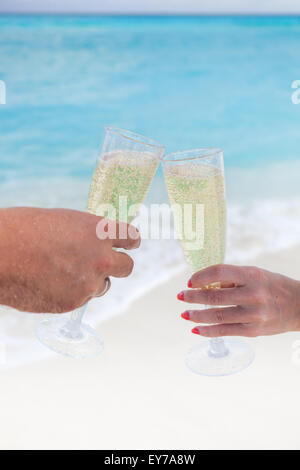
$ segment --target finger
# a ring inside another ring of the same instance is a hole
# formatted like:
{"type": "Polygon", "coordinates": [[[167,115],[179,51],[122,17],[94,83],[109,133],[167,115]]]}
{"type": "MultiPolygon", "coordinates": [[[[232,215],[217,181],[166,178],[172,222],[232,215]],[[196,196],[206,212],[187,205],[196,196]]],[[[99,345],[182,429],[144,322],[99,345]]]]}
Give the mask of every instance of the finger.
{"type": "Polygon", "coordinates": [[[255,315],[251,311],[240,306],[235,307],[219,308],[206,309],[200,310],[188,310],[184,312],[181,316],[185,319],[192,321],[196,323],[217,324],[245,323],[255,322],[255,315]]]}
{"type": "Polygon", "coordinates": [[[258,336],[257,331],[255,325],[251,324],[228,324],[224,325],[204,326],[195,327],[192,331],[194,333],[202,336],[211,338],[215,337],[236,336],[254,337],[258,336]]]}
{"type": "Polygon", "coordinates": [[[248,304],[250,295],[249,289],[245,287],[233,287],[235,288],[215,289],[208,289],[204,290],[200,289],[188,290],[183,291],[178,294],[177,299],[185,302],[192,303],[197,303],[207,305],[218,305],[222,306],[231,305],[229,306],[248,304]]]}
{"type": "Polygon", "coordinates": [[[101,240],[111,240],[113,247],[127,249],[134,249],[139,247],[141,241],[139,232],[137,228],[132,225],[103,218],[101,218],[97,224],[96,229],[96,233],[97,237],[101,240]]]}
{"type": "Polygon", "coordinates": [[[216,265],[210,266],[197,272],[193,274],[188,283],[188,287],[203,287],[216,282],[227,283],[241,286],[245,284],[245,279],[242,267],[231,265],[220,264],[216,265]]]}
{"type": "Polygon", "coordinates": [[[126,277],[130,275],[133,269],[134,263],[131,257],[126,254],[126,253],[114,251],[112,249],[112,260],[107,274],[116,277],[126,277]]]}
{"type": "Polygon", "coordinates": [[[127,250],[139,248],[141,241],[139,230],[134,226],[130,224],[119,222],[117,225],[117,231],[115,240],[113,242],[113,246],[119,248],[127,249],[127,250]]]}

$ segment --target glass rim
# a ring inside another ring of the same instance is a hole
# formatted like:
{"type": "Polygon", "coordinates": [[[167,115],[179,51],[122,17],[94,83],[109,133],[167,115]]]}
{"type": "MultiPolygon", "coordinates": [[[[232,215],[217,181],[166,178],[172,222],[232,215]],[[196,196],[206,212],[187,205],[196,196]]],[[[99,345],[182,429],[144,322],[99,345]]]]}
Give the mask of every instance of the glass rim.
{"type": "Polygon", "coordinates": [[[205,148],[197,148],[188,150],[184,150],[171,153],[164,155],[162,158],[163,163],[179,162],[193,160],[203,158],[210,158],[219,154],[223,154],[223,150],[221,148],[213,147],[207,147],[205,148]],[[193,156],[185,158],[180,158],[170,159],[170,157],[178,156],[182,156],[184,154],[193,154],[193,156]],[[205,152],[203,151],[208,152],[204,155],[200,155],[200,152],[201,153],[205,152]]]}
{"type": "Polygon", "coordinates": [[[124,129],[112,126],[105,126],[104,128],[106,132],[111,132],[129,140],[133,141],[137,143],[145,145],[156,148],[165,149],[165,146],[162,144],[153,139],[129,130],[124,129]]]}

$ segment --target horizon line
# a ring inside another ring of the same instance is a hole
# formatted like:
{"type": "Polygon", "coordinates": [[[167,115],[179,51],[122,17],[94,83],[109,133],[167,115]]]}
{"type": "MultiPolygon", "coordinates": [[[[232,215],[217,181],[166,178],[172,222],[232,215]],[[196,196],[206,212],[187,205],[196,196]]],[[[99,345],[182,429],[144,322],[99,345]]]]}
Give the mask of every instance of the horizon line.
{"type": "Polygon", "coordinates": [[[179,16],[188,17],[201,17],[205,16],[212,17],[237,16],[269,17],[278,16],[300,16],[300,10],[297,12],[250,12],[234,12],[236,11],[228,12],[190,12],[186,13],[182,12],[137,12],[131,11],[133,12],[105,12],[63,11],[0,11],[0,15],[39,15],[44,16],[57,15],[68,16],[66,15],[83,16],[168,16],[175,17],[179,16]]]}

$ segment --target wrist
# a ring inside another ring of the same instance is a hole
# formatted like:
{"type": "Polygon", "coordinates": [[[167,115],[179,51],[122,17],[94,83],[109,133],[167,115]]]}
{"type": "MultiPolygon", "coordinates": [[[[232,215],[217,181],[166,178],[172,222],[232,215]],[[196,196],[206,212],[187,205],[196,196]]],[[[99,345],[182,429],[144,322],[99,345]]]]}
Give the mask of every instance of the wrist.
{"type": "Polygon", "coordinates": [[[0,209],[0,304],[10,306],[19,309],[20,305],[24,306],[24,294],[28,289],[27,275],[31,265],[31,253],[27,248],[31,246],[33,237],[30,231],[32,226],[31,213],[31,208],[16,207],[10,208],[0,209]]]}

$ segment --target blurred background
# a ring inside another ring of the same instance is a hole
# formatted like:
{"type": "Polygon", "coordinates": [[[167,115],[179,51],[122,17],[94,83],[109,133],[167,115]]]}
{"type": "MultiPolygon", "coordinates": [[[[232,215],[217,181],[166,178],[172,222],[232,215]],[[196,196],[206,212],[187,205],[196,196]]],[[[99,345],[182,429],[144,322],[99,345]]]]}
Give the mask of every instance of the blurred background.
{"type": "MultiPolygon", "coordinates": [[[[152,137],[166,144],[166,152],[202,146],[218,146],[223,148],[227,169],[249,169],[249,173],[241,172],[243,185],[237,175],[228,187],[228,197],[275,196],[274,185],[278,177],[288,179],[290,184],[276,184],[276,194],[283,196],[298,190],[298,179],[283,164],[297,161],[300,142],[298,127],[300,106],[293,105],[291,84],[299,75],[300,19],[294,16],[230,16],[228,11],[235,6],[236,13],[248,13],[254,10],[263,11],[263,2],[215,2],[215,7],[209,2],[190,1],[183,7],[180,1],[167,1],[162,8],[156,0],[141,7],[138,1],[122,2],[75,2],[2,0],[0,6],[0,75],[7,88],[7,104],[0,107],[0,175],[2,204],[70,205],[84,207],[88,184],[105,125],[124,127],[152,137]],[[228,16],[182,16],[180,10],[184,12],[227,12],[228,16]],[[57,181],[55,195],[45,183],[50,177],[57,181]],[[139,15],[127,16],[131,12],[139,15]]],[[[272,2],[271,12],[278,12],[280,4],[286,9],[297,6],[296,2],[272,2]]]]}

